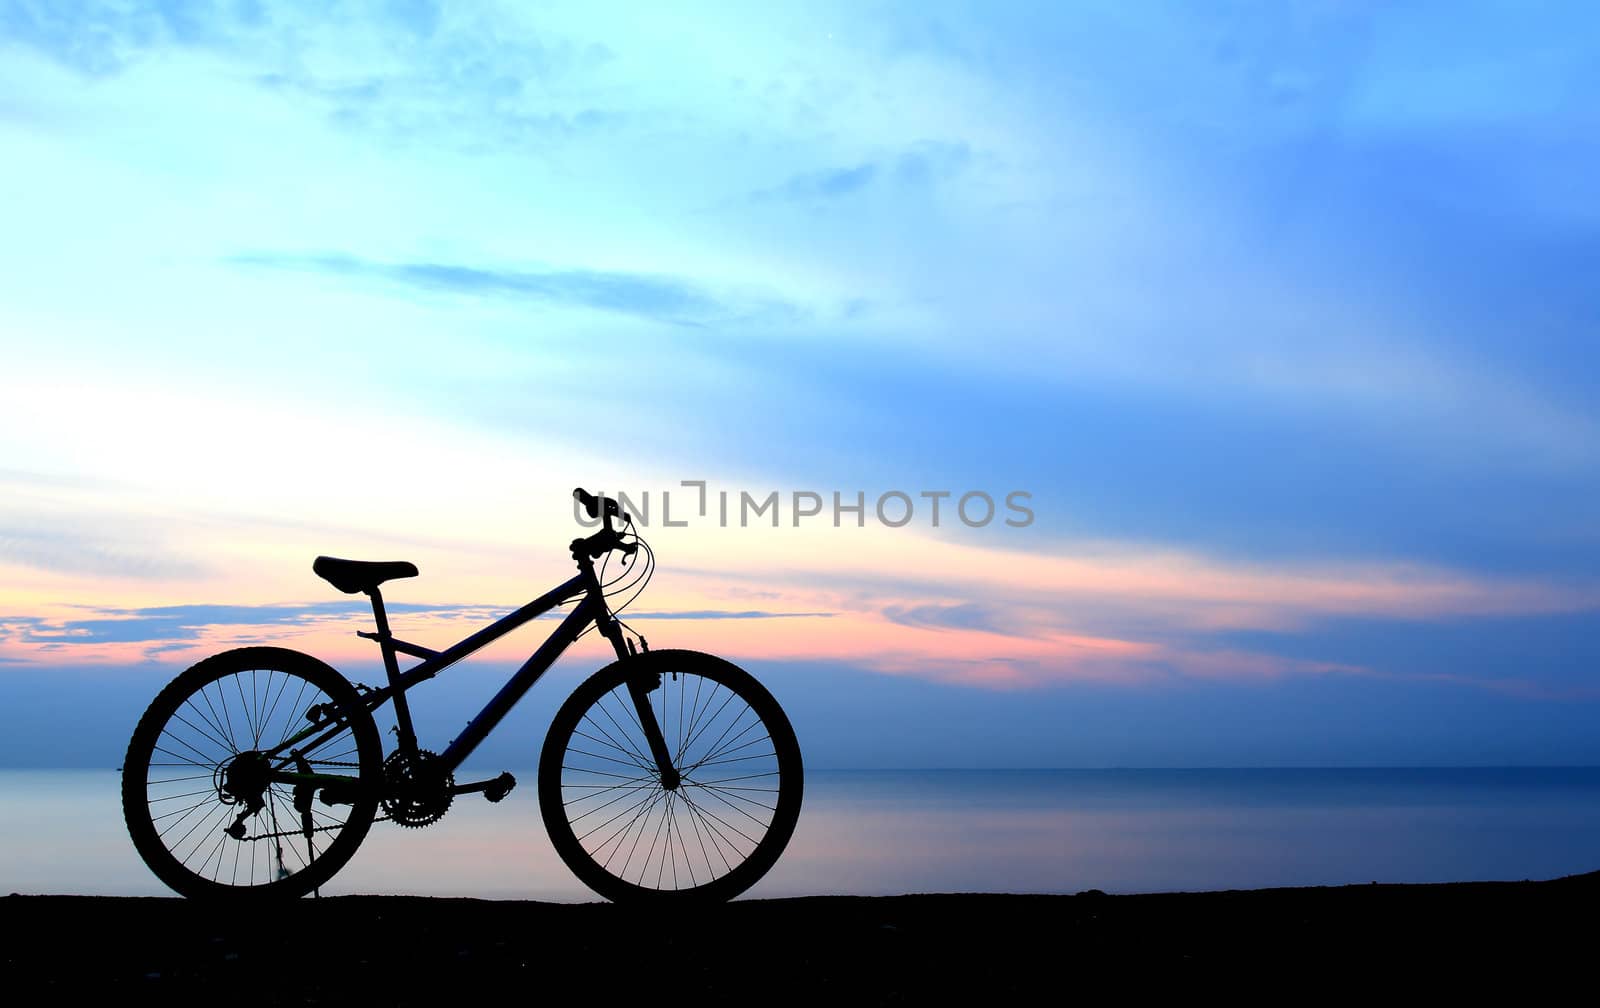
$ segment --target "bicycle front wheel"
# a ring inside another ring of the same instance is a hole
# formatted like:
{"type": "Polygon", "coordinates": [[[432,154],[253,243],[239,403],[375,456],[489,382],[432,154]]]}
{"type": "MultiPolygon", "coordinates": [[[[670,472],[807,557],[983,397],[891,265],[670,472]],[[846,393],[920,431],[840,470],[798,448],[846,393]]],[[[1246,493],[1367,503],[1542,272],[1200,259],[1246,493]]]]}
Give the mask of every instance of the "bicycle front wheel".
{"type": "Polygon", "coordinates": [[[229,651],[201,661],[178,677],[157,696],[135,729],[123,765],[122,795],[125,818],[135,848],[154,873],[176,892],[192,898],[301,896],[327,881],[354,853],[374,821],[382,776],[381,743],[374,721],[349,683],[332,668],[305,654],[278,648],[254,647],[229,651]]]}
{"type": "Polygon", "coordinates": [[[748,889],[772,867],[791,837],[799,815],[803,788],[802,758],[791,724],[769,692],[747,673],[722,659],[689,650],[651,651],[606,667],[582,684],[557,712],[542,752],[539,773],[540,810],[555,849],[574,874],[603,897],[618,902],[727,900],[748,889]],[[628,677],[640,677],[680,779],[676,788],[665,788],[628,687],[628,677]]]}

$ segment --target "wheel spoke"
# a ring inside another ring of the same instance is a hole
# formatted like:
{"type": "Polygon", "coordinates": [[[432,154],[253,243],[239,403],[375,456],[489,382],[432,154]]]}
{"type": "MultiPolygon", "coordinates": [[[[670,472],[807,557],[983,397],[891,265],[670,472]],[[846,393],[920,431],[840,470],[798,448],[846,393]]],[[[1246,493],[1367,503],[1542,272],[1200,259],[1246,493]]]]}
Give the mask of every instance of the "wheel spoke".
{"type": "MultiPolygon", "coordinates": [[[[667,792],[665,800],[662,804],[662,815],[644,862],[641,867],[641,873],[640,880],[643,881],[655,851],[656,843],[662,839],[663,829],[668,827],[670,822],[670,808],[673,796],[667,792]]],[[[662,856],[656,876],[655,888],[661,889],[662,877],[666,864],[666,846],[662,847],[662,856]]],[[[670,829],[666,829],[667,844],[670,845],[670,829]]]]}
{"type": "Polygon", "coordinates": [[[290,715],[286,720],[284,728],[278,739],[271,748],[275,750],[282,747],[289,737],[297,730],[298,724],[295,716],[302,715],[311,705],[304,703],[306,689],[311,685],[308,680],[302,679],[295,700],[290,707],[290,715]]]}
{"type": "MultiPolygon", "coordinates": [[[[767,823],[757,818],[744,809],[734,805],[714,792],[706,789],[706,793],[718,799],[724,805],[748,819],[762,830],[766,829],[767,823]]],[[[702,810],[730,829],[734,830],[753,844],[760,842],[745,833],[710,810],[709,806],[701,804],[702,810]]]]}
{"type": "MultiPolygon", "coordinates": [[[[625,739],[630,738],[630,732],[621,726],[604,703],[604,698],[596,702],[595,708],[601,711],[617,730],[618,734],[625,739]]],[[[641,752],[631,747],[625,747],[625,751],[632,752],[640,761],[642,766],[652,762],[641,752]]],[[[642,727],[638,726],[636,717],[630,714],[639,733],[643,734],[642,727]]]]}
{"type": "Polygon", "coordinates": [[[762,738],[750,740],[737,746],[729,747],[725,746],[720,753],[724,758],[718,759],[703,758],[686,770],[696,769],[706,766],[752,759],[775,758],[776,753],[772,751],[732,758],[731,754],[770,741],[770,737],[764,735],[762,738]]]}
{"type": "MultiPolygon", "coordinates": [[[[649,789],[651,785],[646,784],[629,787],[622,785],[616,786],[625,789],[602,804],[569,818],[569,822],[575,826],[579,822],[619,802],[634,796],[638,791],[649,789]]],[[[592,798],[596,796],[592,794],[583,796],[579,799],[574,799],[574,802],[592,798]]]]}
{"type": "Polygon", "coordinates": [[[653,795],[645,807],[624,829],[623,833],[625,838],[627,832],[637,823],[641,823],[639,834],[635,837],[626,860],[619,875],[626,875],[627,867],[631,862],[639,841],[642,837],[648,822],[648,815],[666,792],[660,791],[653,795]]]}
{"type": "MultiPolygon", "coordinates": [[[[687,735],[692,736],[695,724],[698,720],[701,711],[700,704],[700,695],[706,680],[702,677],[696,676],[696,689],[694,701],[690,704],[691,716],[687,735]]],[[[680,718],[680,729],[677,748],[674,753],[674,765],[681,763],[683,754],[687,745],[686,737],[680,718]]],[[[687,692],[686,688],[680,691],[680,698],[687,692]]]]}
{"type": "MultiPolygon", "coordinates": [[[[277,690],[266,713],[265,722],[270,724],[276,715],[277,710],[291,677],[285,675],[277,690]]],[[[292,712],[289,712],[289,723],[292,724],[292,712]]]]}
{"type": "Polygon", "coordinates": [[[592,719],[585,717],[584,721],[592,725],[606,737],[604,740],[575,729],[574,734],[600,745],[608,746],[625,755],[631,757],[631,762],[643,769],[653,769],[635,749],[617,744],[600,726],[594,724],[592,719]]]}
{"type": "Polygon", "coordinates": [[[653,769],[644,766],[633,760],[623,760],[590,752],[575,747],[569,749],[569,753],[576,753],[612,763],[632,767],[636,769],[653,769]]]}
{"type": "Polygon", "coordinates": [[[248,701],[245,700],[240,676],[236,674],[232,678],[234,689],[240,699],[241,706],[240,715],[245,724],[247,732],[252,741],[251,748],[258,748],[258,734],[255,730],[251,717],[248,701]]]}
{"type": "MultiPolygon", "coordinates": [[[[172,736],[178,744],[186,746],[196,753],[200,760],[188,758],[179,753],[167,749],[161,746],[155,746],[154,750],[184,762],[175,765],[189,766],[189,767],[210,765],[215,762],[207,757],[196,748],[180,737],[172,736]]],[[[171,735],[164,731],[163,735],[171,735]]]]}
{"type": "Polygon", "coordinates": [[[220,687],[218,687],[219,697],[223,702],[221,715],[215,715],[216,707],[213,703],[209,693],[209,687],[216,684],[208,684],[199,691],[202,698],[213,712],[228,741],[228,751],[238,753],[241,749],[237,742],[226,703],[220,687]]]}
{"type": "Polygon", "coordinates": [[[729,695],[718,708],[691,736],[689,742],[684,746],[685,753],[691,748],[701,735],[705,733],[716,721],[729,704],[738,695],[729,690],[729,695]]]}
{"type": "MultiPolygon", "coordinates": [[[[647,810],[660,795],[656,791],[642,797],[634,804],[612,816],[591,829],[582,836],[578,838],[580,842],[603,829],[617,819],[643,807],[647,810]]],[[[637,814],[634,819],[630,821],[600,844],[595,849],[603,849],[619,833],[623,832],[637,820],[637,814]]]]}
{"type": "MultiPolygon", "coordinates": [[[[743,748],[744,744],[740,742],[751,730],[759,728],[761,724],[759,716],[754,716],[752,720],[731,737],[725,736],[698,761],[704,763],[729,752],[743,748]]],[[[738,725],[743,719],[745,711],[741,711],[735,719],[734,725],[738,725]]]]}
{"type": "MultiPolygon", "coordinates": [[[[732,797],[758,808],[771,812],[776,812],[776,805],[767,805],[761,802],[745,797],[741,795],[728,792],[732,797]]],[[[724,793],[724,789],[713,786],[699,785],[709,791],[715,793],[720,797],[724,793]]]]}
{"type": "Polygon", "coordinates": [[[782,772],[775,770],[761,773],[725,778],[721,778],[714,780],[701,780],[696,783],[704,785],[720,784],[732,781],[755,779],[777,776],[782,772]]]}
{"type": "MultiPolygon", "coordinates": [[[[751,839],[687,796],[686,801],[713,834],[714,844],[719,838],[736,859],[742,861],[745,855],[741,854],[739,847],[720,827],[726,827],[728,832],[737,833],[747,840],[751,839]]],[[[726,854],[722,855],[726,864],[726,854]]]]}
{"type": "MultiPolygon", "coordinates": [[[[712,744],[707,755],[702,757],[690,766],[697,767],[720,751],[729,733],[743,718],[746,711],[738,711],[733,719],[718,738],[716,742],[712,744]]],[[[755,722],[740,731],[740,735],[744,734],[749,728],[759,724],[759,717],[755,722]]]]}
{"type": "Polygon", "coordinates": [[[203,712],[193,705],[192,701],[186,701],[186,706],[195,711],[200,720],[205,721],[210,730],[195,725],[176,711],[173,716],[203,737],[214,743],[224,751],[229,752],[235,752],[216,730],[216,726],[207,720],[203,712]]]}

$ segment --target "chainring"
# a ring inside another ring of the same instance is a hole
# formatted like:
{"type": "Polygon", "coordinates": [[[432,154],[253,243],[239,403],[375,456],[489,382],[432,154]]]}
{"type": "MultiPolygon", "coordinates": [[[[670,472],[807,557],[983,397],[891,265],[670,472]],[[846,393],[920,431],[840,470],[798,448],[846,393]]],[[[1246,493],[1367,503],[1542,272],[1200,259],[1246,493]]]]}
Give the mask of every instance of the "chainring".
{"type": "Polygon", "coordinates": [[[448,811],[453,799],[453,774],[444,768],[436,754],[426,750],[418,750],[414,759],[401,752],[395,752],[384,762],[385,790],[382,807],[392,821],[409,828],[425,827],[438,820],[448,811]]]}

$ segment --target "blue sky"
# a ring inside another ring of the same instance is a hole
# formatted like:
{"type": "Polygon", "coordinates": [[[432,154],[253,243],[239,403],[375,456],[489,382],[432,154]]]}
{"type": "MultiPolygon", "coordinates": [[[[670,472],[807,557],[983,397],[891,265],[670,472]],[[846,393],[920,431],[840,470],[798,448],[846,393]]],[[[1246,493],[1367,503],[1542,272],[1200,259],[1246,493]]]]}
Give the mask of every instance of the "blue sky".
{"type": "MultiPolygon", "coordinates": [[[[704,4],[0,3],[0,172],[10,193],[0,248],[0,690],[14,724],[0,762],[113,760],[145,700],[187,662],[233,642],[289,640],[372,677],[330,592],[305,570],[316,553],[416,559],[425,573],[394,596],[440,641],[562,579],[570,486],[659,492],[699,478],[733,491],[1028,491],[1037,520],[1029,527],[652,529],[663,573],[639,606],[672,619],[672,642],[726,652],[772,680],[818,766],[1230,765],[1596,762],[1600,434],[1593,341],[1600,239],[1600,17],[1583,4],[704,4]],[[94,696],[96,713],[72,739],[24,742],[20,725],[94,696]]],[[[480,693],[465,679],[436,704],[471,712],[480,693]]],[[[571,676],[603,656],[576,652],[571,676]]]]}

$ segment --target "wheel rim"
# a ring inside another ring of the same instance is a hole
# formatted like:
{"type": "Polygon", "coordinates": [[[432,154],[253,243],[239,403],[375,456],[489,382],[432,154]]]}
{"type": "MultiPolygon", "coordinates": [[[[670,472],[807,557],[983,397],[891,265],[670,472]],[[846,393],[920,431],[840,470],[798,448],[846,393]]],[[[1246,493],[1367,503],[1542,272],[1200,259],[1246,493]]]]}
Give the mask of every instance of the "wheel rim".
{"type": "Polygon", "coordinates": [[[265,768],[301,770],[361,778],[361,744],[350,724],[302,751],[303,765],[285,755],[268,761],[261,756],[311,724],[305,715],[314,709],[334,710],[336,699],[309,678],[293,671],[267,668],[223,672],[178,701],[152,739],[143,790],[143,812],[150,835],[177,869],[210,886],[247,889],[293,882],[326,858],[331,847],[371,817],[361,803],[324,804],[315,790],[265,779],[265,768]]]}
{"type": "Polygon", "coordinates": [[[798,774],[794,765],[786,769],[787,725],[778,730],[764,704],[709,675],[681,671],[662,675],[662,685],[650,692],[651,705],[682,780],[673,791],[663,786],[625,682],[619,681],[596,697],[576,720],[564,741],[559,782],[562,815],[573,842],[597,869],[634,891],[696,893],[715,888],[763,859],[772,842],[785,843],[792,813],[779,801],[785,787],[799,786],[784,774],[798,774]]]}

